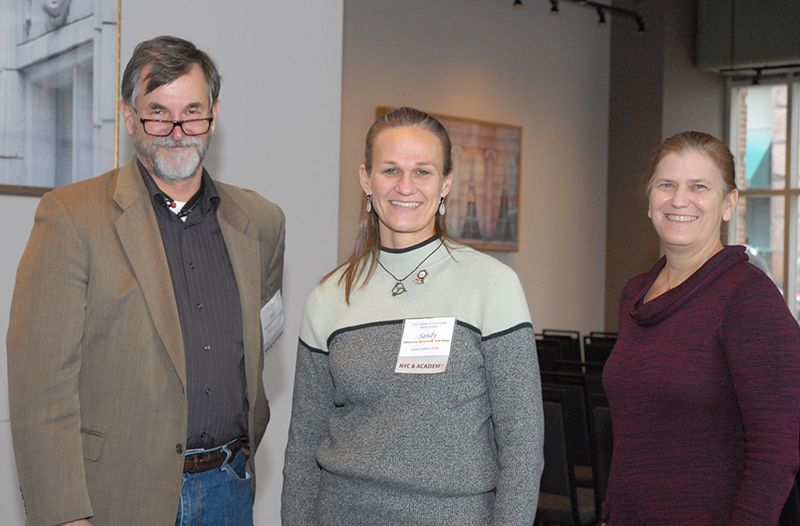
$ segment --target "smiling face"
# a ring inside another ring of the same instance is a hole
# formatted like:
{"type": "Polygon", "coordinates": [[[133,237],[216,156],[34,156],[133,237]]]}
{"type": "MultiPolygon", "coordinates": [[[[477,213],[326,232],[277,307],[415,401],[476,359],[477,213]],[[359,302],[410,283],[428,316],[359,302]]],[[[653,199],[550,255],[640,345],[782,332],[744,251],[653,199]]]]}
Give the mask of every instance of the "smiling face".
{"type": "Polygon", "coordinates": [[[360,181],[365,194],[372,195],[373,208],[379,219],[381,244],[389,248],[406,248],[421,242],[435,235],[435,221],[441,198],[449,193],[452,182],[452,173],[443,174],[444,157],[442,143],[435,134],[423,128],[406,126],[388,129],[380,133],[374,140],[371,174],[363,164],[359,169],[360,181]]]}
{"type": "Polygon", "coordinates": [[[144,86],[148,77],[149,67],[143,68],[139,93],[134,101],[135,109],[121,101],[121,106],[127,132],[131,135],[138,156],[148,171],[166,183],[176,183],[201,174],[201,166],[216,125],[216,120],[219,110],[219,100],[211,108],[206,80],[201,68],[195,64],[188,73],[145,94],[144,86]],[[168,137],[156,137],[145,134],[140,118],[173,121],[182,121],[208,117],[215,117],[207,134],[190,137],[184,134],[182,128],[176,126],[168,137]]]}
{"type": "Polygon", "coordinates": [[[649,199],[648,215],[651,219],[666,252],[680,252],[690,254],[712,254],[722,247],[720,236],[721,222],[731,220],[738,197],[738,191],[734,189],[726,194],[724,188],[720,170],[708,156],[695,151],[688,151],[681,153],[671,153],[664,157],[659,163],[653,176],[649,199]]]}

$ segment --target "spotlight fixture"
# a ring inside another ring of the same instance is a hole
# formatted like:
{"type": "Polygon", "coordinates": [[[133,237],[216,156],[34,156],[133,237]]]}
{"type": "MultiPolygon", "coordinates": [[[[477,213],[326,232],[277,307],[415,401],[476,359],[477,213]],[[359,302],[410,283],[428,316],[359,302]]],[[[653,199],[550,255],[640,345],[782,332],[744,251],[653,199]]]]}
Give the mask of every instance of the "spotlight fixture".
{"type": "Polygon", "coordinates": [[[607,14],[630,19],[636,22],[637,26],[637,33],[641,35],[646,34],[645,23],[642,16],[636,11],[615,6],[610,3],[604,3],[593,0],[549,0],[551,5],[550,13],[555,14],[559,14],[559,2],[571,3],[580,7],[595,9],[598,16],[598,27],[607,27],[607,14]]]}
{"type": "Polygon", "coordinates": [[[601,7],[597,7],[597,13],[599,18],[598,21],[598,26],[601,27],[606,27],[607,25],[606,19],[605,16],[605,12],[601,7]]]}
{"type": "Polygon", "coordinates": [[[641,16],[637,16],[635,19],[638,27],[637,32],[640,35],[645,35],[646,33],[645,25],[644,21],[641,16]]]}
{"type": "Polygon", "coordinates": [[[522,1],[520,0],[515,0],[513,6],[515,8],[522,8],[522,1]]]}

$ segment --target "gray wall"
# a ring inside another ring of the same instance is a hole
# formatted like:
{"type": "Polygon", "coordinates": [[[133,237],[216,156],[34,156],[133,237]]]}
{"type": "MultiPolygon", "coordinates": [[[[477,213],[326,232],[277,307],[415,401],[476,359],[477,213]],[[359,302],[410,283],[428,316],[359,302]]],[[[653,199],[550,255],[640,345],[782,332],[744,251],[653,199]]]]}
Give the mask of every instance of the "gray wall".
{"type": "Polygon", "coordinates": [[[647,201],[644,191],[652,158],[664,138],[686,130],[704,131],[724,140],[725,84],[722,75],[701,72],[694,67],[694,1],[668,0],[657,2],[643,2],[632,0],[616,0],[613,5],[637,10],[644,15],[647,25],[647,35],[638,35],[631,30],[632,22],[622,20],[612,26],[609,127],[607,235],[606,248],[605,327],[614,332],[618,325],[618,300],[625,283],[632,277],[649,269],[660,256],[659,242],[647,214],[647,201]]]}
{"type": "MultiPolygon", "coordinates": [[[[279,502],[282,464],[288,423],[296,343],[303,302],[318,280],[336,263],[336,229],[338,188],[343,0],[302,0],[291,2],[229,3],[223,7],[209,0],[171,0],[168,11],[156,0],[123,1],[121,59],[124,66],[137,42],[162,34],[174,34],[194,41],[217,61],[223,76],[220,119],[207,164],[212,174],[222,180],[255,190],[282,206],[287,218],[287,242],[284,296],[286,319],[285,334],[266,359],[264,378],[274,412],[258,460],[259,481],[256,505],[256,525],[279,525],[279,502]]],[[[0,334],[5,334],[16,267],[28,237],[38,199],[21,197],[0,196],[0,219],[3,251],[0,255],[0,334]]],[[[5,341],[0,346],[0,515],[2,524],[12,526],[25,524],[12,453],[7,401],[5,341]]],[[[128,160],[133,152],[123,126],[121,162],[128,160]]]]}
{"type": "Polygon", "coordinates": [[[594,11],[563,3],[559,16],[550,15],[547,1],[525,1],[523,9],[514,9],[511,2],[488,2],[484,0],[407,0],[401,3],[385,0],[347,0],[345,4],[339,257],[343,261],[351,250],[362,194],[357,181],[357,168],[363,160],[364,138],[379,106],[413,106],[432,113],[522,126],[519,232],[519,251],[490,253],[516,270],[525,289],[537,331],[546,328],[603,330],[605,247],[606,164],[608,126],[609,28],[598,28],[594,11]]]}

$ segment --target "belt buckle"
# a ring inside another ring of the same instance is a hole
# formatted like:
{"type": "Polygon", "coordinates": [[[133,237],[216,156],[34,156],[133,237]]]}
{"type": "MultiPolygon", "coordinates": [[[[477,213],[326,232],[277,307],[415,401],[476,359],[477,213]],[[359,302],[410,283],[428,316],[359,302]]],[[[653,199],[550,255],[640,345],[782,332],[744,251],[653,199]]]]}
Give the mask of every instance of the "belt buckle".
{"type": "Polygon", "coordinates": [[[184,473],[198,473],[208,471],[219,468],[225,469],[234,456],[233,448],[237,450],[246,442],[241,439],[235,439],[223,445],[212,449],[199,452],[184,457],[184,473]],[[224,460],[221,454],[225,453],[224,460]]]}
{"type": "Polygon", "coordinates": [[[225,452],[226,456],[225,460],[222,463],[220,468],[224,470],[227,469],[229,463],[233,455],[229,448],[231,444],[235,443],[235,441],[230,443],[223,446],[222,447],[221,451],[225,452]]]}

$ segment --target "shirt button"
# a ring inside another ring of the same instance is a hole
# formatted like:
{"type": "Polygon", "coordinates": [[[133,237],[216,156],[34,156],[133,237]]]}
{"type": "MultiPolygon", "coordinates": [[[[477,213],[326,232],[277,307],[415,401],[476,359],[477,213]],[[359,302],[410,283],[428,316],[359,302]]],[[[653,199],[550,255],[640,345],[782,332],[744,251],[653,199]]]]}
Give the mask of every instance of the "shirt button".
{"type": "Polygon", "coordinates": [[[210,387],[209,389],[208,387],[205,391],[205,394],[209,395],[211,391],[210,387]]]}
{"type": "Polygon", "coordinates": [[[190,269],[195,269],[195,265],[194,263],[190,263],[189,265],[190,269]]]}
{"type": "Polygon", "coordinates": [[[205,351],[209,351],[211,350],[211,346],[207,344],[205,345],[203,346],[205,347],[203,347],[205,351]]]}
{"type": "Polygon", "coordinates": [[[205,432],[202,432],[200,436],[201,438],[205,438],[207,436],[205,432]]]}
{"type": "Polygon", "coordinates": [[[177,454],[182,454],[183,452],[183,447],[180,443],[176,445],[175,449],[177,454]]]}
{"type": "Polygon", "coordinates": [[[198,303],[197,306],[198,309],[202,309],[203,308],[203,304],[202,303],[198,303]]]}

